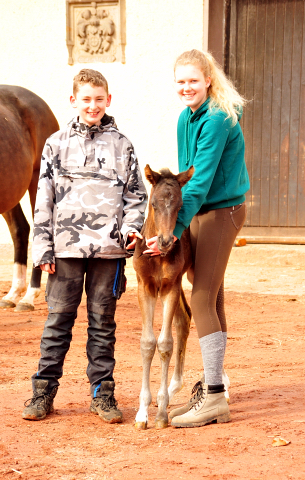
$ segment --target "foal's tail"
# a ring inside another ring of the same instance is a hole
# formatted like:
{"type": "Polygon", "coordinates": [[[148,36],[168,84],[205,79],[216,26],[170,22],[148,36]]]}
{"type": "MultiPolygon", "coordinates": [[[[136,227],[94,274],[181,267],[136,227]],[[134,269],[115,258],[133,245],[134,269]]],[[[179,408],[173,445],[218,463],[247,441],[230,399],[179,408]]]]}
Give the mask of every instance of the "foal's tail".
{"type": "Polygon", "coordinates": [[[183,306],[186,312],[190,319],[191,319],[192,315],[191,309],[187,301],[183,290],[181,286],[181,291],[180,304],[182,303],[183,306]]]}
{"type": "Polygon", "coordinates": [[[175,366],[173,376],[171,380],[168,392],[169,392],[169,402],[175,394],[180,391],[183,386],[183,373],[185,360],[185,356],[187,340],[189,335],[191,318],[191,309],[186,299],[183,289],[181,287],[181,293],[174,317],[174,323],[176,331],[177,339],[177,346],[176,353],[175,366]]]}

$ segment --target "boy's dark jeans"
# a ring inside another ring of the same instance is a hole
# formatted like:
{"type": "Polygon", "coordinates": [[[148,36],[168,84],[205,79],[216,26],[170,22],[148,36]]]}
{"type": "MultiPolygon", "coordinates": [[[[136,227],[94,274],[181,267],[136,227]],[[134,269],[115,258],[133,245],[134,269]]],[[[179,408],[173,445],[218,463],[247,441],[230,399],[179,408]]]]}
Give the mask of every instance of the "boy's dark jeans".
{"type": "Polygon", "coordinates": [[[88,363],[87,373],[91,386],[98,386],[102,380],[111,380],[115,364],[114,353],[116,324],[114,318],[116,307],[116,302],[122,292],[125,285],[124,269],[125,259],[82,259],[68,258],[62,259],[56,258],[56,272],[49,275],[46,290],[46,299],[48,303],[49,314],[45,324],[41,340],[41,356],[38,367],[38,371],[31,379],[48,379],[50,388],[59,385],[58,379],[62,377],[64,360],[72,338],[72,331],[77,315],[77,309],[81,300],[85,277],[85,290],[87,295],[88,329],[87,351],[88,363]]]}

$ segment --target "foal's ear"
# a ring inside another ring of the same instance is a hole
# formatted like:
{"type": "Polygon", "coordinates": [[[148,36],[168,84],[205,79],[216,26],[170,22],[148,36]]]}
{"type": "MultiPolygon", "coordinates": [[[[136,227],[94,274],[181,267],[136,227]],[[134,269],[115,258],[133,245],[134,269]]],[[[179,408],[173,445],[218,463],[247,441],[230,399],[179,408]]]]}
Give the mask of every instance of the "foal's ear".
{"type": "Polygon", "coordinates": [[[189,169],[183,172],[179,173],[176,177],[177,180],[181,188],[191,179],[193,175],[195,170],[193,166],[192,165],[189,169]]]}
{"type": "Polygon", "coordinates": [[[147,164],[145,168],[144,169],[145,175],[147,179],[153,186],[157,184],[159,181],[161,177],[161,175],[157,172],[153,171],[148,164],[147,164]]]}

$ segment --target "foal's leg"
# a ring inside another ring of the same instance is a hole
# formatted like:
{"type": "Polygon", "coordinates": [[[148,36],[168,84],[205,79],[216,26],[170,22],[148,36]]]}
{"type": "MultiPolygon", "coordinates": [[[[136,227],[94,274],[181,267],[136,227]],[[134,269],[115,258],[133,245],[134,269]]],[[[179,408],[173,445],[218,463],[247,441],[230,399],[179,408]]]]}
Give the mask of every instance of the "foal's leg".
{"type": "Polygon", "coordinates": [[[174,317],[174,320],[177,337],[177,343],[175,364],[174,371],[170,384],[168,391],[169,395],[169,403],[173,396],[182,389],[183,385],[183,374],[185,359],[185,355],[187,340],[189,335],[191,316],[191,310],[186,300],[183,290],[181,288],[181,293],[174,317]]]}
{"type": "Polygon", "coordinates": [[[142,386],[140,396],[140,407],[137,413],[135,421],[135,427],[138,429],[146,429],[148,421],[148,408],[151,403],[152,399],[150,388],[150,369],[156,346],[156,339],[153,330],[153,326],[154,312],[157,299],[157,290],[154,295],[145,288],[144,282],[138,279],[138,298],[143,320],[142,328],[141,347],[141,352],[143,368],[142,386]]]}
{"type": "Polygon", "coordinates": [[[161,362],[161,384],[157,396],[158,412],[155,421],[156,428],[166,428],[168,425],[168,420],[167,407],[169,402],[168,387],[168,370],[170,361],[173,351],[172,323],[175,311],[179,300],[180,292],[180,288],[175,287],[165,295],[161,295],[161,299],[163,306],[163,324],[157,344],[159,354],[161,362]]]}

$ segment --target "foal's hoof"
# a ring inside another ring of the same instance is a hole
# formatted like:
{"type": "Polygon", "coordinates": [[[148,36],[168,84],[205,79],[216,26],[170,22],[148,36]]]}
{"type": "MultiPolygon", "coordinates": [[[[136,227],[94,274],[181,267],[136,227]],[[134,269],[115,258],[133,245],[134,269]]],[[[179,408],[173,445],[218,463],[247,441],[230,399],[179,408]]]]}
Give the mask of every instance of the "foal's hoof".
{"type": "Polygon", "coordinates": [[[155,427],[156,429],[160,429],[167,428],[168,426],[168,421],[166,420],[156,420],[155,423],[155,427]]]}
{"type": "Polygon", "coordinates": [[[135,424],[135,428],[138,430],[146,430],[147,428],[147,422],[136,422],[135,424]]]}
{"type": "Polygon", "coordinates": [[[16,307],[16,304],[8,300],[1,300],[0,303],[0,308],[12,308],[16,307]]]}
{"type": "Polygon", "coordinates": [[[19,302],[16,307],[14,311],[17,312],[19,312],[24,311],[22,312],[28,311],[32,311],[34,310],[34,306],[28,303],[25,303],[19,302]]]}

